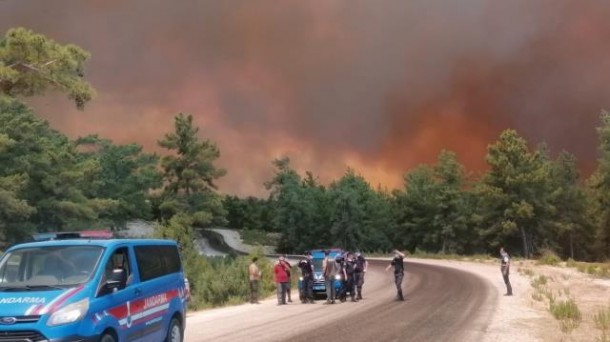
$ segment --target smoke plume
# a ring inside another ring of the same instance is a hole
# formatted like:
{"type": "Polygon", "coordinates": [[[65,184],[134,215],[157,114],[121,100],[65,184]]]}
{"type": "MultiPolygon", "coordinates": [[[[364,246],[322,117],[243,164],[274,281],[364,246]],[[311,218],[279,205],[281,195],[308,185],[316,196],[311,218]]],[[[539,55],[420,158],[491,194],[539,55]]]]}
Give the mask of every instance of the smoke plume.
{"type": "Polygon", "coordinates": [[[0,32],[16,26],[25,26],[63,43],[74,43],[93,53],[86,75],[100,94],[82,113],[75,110],[69,101],[55,95],[29,102],[58,129],[72,137],[95,133],[122,143],[137,142],[150,151],[160,152],[155,142],[172,129],[173,116],[182,111],[194,115],[202,136],[218,143],[222,155],[219,164],[230,172],[220,183],[221,191],[243,195],[264,193],[263,182],[272,176],[271,159],[288,155],[300,171],[310,170],[326,182],[340,176],[348,165],[362,173],[373,185],[400,186],[402,173],[419,164],[433,162],[441,149],[452,149],[469,169],[483,170],[486,147],[505,128],[515,128],[532,143],[545,141],[554,152],[564,149],[576,154],[584,171],[594,167],[597,143],[595,129],[601,108],[610,108],[610,44],[610,3],[605,1],[532,0],[496,1],[355,0],[345,1],[284,1],[42,0],[0,0],[0,32]]]}

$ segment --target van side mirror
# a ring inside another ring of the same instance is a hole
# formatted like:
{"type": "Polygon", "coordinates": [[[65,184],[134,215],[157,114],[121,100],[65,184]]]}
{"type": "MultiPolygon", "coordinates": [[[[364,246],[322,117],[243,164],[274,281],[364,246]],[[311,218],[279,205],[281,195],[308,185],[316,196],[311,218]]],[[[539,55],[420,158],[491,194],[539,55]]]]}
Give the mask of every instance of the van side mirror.
{"type": "Polygon", "coordinates": [[[126,281],[126,273],[124,269],[123,269],[117,268],[119,269],[113,269],[111,276],[109,278],[104,285],[107,290],[113,291],[116,289],[120,289],[125,287],[126,281]]]}

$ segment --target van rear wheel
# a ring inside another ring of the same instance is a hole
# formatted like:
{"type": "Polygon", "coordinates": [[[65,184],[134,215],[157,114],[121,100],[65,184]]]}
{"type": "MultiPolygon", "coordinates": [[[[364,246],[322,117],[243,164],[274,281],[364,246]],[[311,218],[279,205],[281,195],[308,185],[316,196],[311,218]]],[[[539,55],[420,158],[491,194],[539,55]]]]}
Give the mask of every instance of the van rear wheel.
{"type": "Polygon", "coordinates": [[[175,318],[173,318],[170,323],[166,339],[166,342],[182,342],[183,338],[182,333],[183,331],[179,320],[175,318]]]}
{"type": "Polygon", "coordinates": [[[104,334],[100,340],[100,342],[116,342],[116,340],[112,334],[104,334]]]}

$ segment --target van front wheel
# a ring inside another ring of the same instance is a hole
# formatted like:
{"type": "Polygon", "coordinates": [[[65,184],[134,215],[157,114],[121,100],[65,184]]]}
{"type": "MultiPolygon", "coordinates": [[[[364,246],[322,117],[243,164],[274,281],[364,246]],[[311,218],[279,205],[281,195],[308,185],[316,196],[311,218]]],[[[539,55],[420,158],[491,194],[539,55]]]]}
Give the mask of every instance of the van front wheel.
{"type": "Polygon", "coordinates": [[[182,342],[182,328],[180,323],[178,319],[174,318],[173,318],[170,323],[166,339],[166,342],[182,342]]]}
{"type": "Polygon", "coordinates": [[[116,341],[113,335],[111,334],[104,334],[100,340],[100,342],[116,342],[116,341]]]}

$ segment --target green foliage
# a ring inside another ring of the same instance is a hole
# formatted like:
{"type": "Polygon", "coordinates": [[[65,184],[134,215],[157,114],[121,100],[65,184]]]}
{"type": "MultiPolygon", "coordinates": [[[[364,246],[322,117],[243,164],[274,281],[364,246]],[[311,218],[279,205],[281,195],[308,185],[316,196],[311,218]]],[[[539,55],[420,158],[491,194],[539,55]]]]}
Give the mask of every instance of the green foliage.
{"type": "Polygon", "coordinates": [[[61,45],[41,35],[23,28],[15,28],[9,30],[4,37],[0,37],[0,94],[11,96],[29,96],[40,95],[50,90],[58,90],[68,95],[75,103],[78,109],[82,109],[86,103],[93,98],[95,92],[89,83],[83,80],[84,74],[84,65],[89,56],[87,52],[74,45],[61,45]]]}
{"type": "Polygon", "coordinates": [[[606,307],[598,310],[594,317],[594,322],[597,329],[601,330],[602,334],[599,339],[600,342],[605,342],[610,341],[610,307],[606,307]]]}
{"type": "Polygon", "coordinates": [[[0,149],[0,200],[5,203],[0,210],[0,221],[6,238],[12,241],[18,240],[33,230],[56,230],[75,229],[98,220],[100,213],[113,208],[116,204],[113,200],[104,198],[88,198],[84,190],[88,185],[87,180],[97,170],[97,166],[79,158],[79,154],[67,137],[50,128],[47,122],[38,118],[26,107],[18,101],[5,97],[0,97],[0,134],[2,143],[0,149]]]}
{"type": "Polygon", "coordinates": [[[328,232],[329,218],[329,209],[327,203],[327,190],[322,186],[310,174],[305,182],[301,177],[291,166],[288,157],[272,161],[276,169],[273,179],[264,185],[271,191],[270,195],[273,215],[270,225],[275,226],[282,235],[278,247],[279,252],[300,253],[313,247],[323,247],[330,246],[331,242],[328,232]]]}
{"type": "Polygon", "coordinates": [[[558,265],[561,261],[560,257],[554,252],[553,251],[549,249],[544,249],[541,256],[538,261],[538,263],[542,265],[549,265],[554,266],[558,265]]]}
{"type": "Polygon", "coordinates": [[[351,168],[337,181],[332,183],[328,192],[330,203],[330,216],[332,244],[348,250],[387,250],[391,248],[391,244],[383,230],[391,224],[387,212],[383,210],[388,207],[387,202],[388,197],[374,191],[362,176],[358,175],[351,168]]]}
{"type": "Polygon", "coordinates": [[[597,130],[600,142],[599,151],[600,156],[598,160],[598,165],[596,170],[591,177],[588,182],[589,189],[591,197],[591,213],[595,227],[595,250],[598,259],[605,259],[610,258],[610,113],[603,110],[600,117],[601,125],[597,130]]]}
{"type": "Polygon", "coordinates": [[[263,277],[260,286],[261,296],[268,295],[274,287],[272,276],[272,267],[270,261],[264,257],[264,253],[260,249],[248,256],[220,258],[209,258],[199,255],[197,248],[194,241],[197,237],[193,227],[195,220],[185,212],[175,215],[165,224],[157,227],[155,235],[158,238],[174,240],[179,244],[186,276],[190,283],[192,299],[189,305],[191,309],[198,309],[245,302],[248,298],[249,292],[249,286],[247,270],[252,258],[256,256],[259,260],[258,264],[263,273],[263,277]]]}
{"type": "Polygon", "coordinates": [[[582,319],[582,315],[579,309],[577,303],[572,299],[570,298],[566,300],[551,300],[549,303],[549,310],[554,317],[556,319],[560,321],[560,327],[563,333],[568,334],[570,333],[579,326],[582,319]]]}
{"type": "Polygon", "coordinates": [[[503,241],[521,239],[521,246],[524,256],[529,257],[535,250],[534,241],[545,238],[544,229],[548,215],[552,209],[548,202],[548,195],[550,191],[549,180],[550,164],[544,147],[530,153],[526,141],[513,130],[505,130],[497,142],[489,146],[486,160],[490,168],[489,172],[484,176],[479,191],[481,198],[484,228],[482,232],[483,236],[496,239],[492,242],[497,246],[501,245],[503,241]]]}
{"type": "Polygon", "coordinates": [[[165,135],[164,139],[159,141],[159,146],[169,150],[172,154],[164,156],[161,161],[165,186],[157,208],[158,218],[166,220],[179,213],[184,212],[189,213],[199,226],[205,226],[214,223],[224,223],[224,210],[220,196],[215,192],[216,188],[215,181],[224,175],[227,171],[215,167],[214,163],[220,156],[217,146],[209,140],[200,141],[197,135],[199,130],[193,124],[193,116],[181,114],[175,117],[174,132],[165,135]]]}
{"type": "Polygon", "coordinates": [[[116,205],[109,210],[100,214],[100,219],[108,221],[115,227],[123,227],[128,220],[139,219],[150,219],[152,213],[149,198],[149,191],[161,187],[161,176],[157,170],[158,156],[151,154],[143,153],[141,146],[135,144],[123,145],[114,145],[110,140],[102,139],[97,136],[88,136],[77,140],[76,144],[81,151],[80,158],[91,166],[92,172],[88,173],[88,185],[85,190],[86,195],[91,198],[102,198],[115,201],[116,205]]]}
{"type": "Polygon", "coordinates": [[[195,304],[199,307],[212,307],[235,303],[241,303],[246,302],[249,298],[249,284],[247,270],[253,256],[258,255],[259,259],[258,265],[262,272],[262,280],[260,284],[259,295],[263,297],[270,294],[275,288],[272,276],[272,263],[262,255],[262,251],[252,255],[233,258],[204,258],[204,264],[203,271],[196,279],[199,286],[195,291],[195,304]]]}
{"type": "Polygon", "coordinates": [[[240,236],[244,243],[251,245],[259,245],[276,246],[278,245],[280,236],[276,233],[268,233],[261,230],[248,229],[240,231],[240,236]]]}
{"type": "Polygon", "coordinates": [[[543,275],[539,275],[538,277],[533,279],[531,282],[531,286],[535,288],[536,289],[538,289],[546,285],[548,281],[548,279],[547,277],[543,275]]]}
{"type": "Polygon", "coordinates": [[[271,211],[272,207],[269,200],[260,199],[252,196],[242,199],[236,196],[226,196],[223,200],[223,206],[225,209],[228,227],[241,230],[268,231],[274,231],[273,226],[271,224],[271,211]]]}
{"type": "Polygon", "coordinates": [[[434,253],[473,253],[477,248],[476,243],[477,232],[473,229],[476,219],[472,214],[476,205],[472,192],[468,189],[463,166],[458,163],[456,155],[452,152],[442,151],[438,158],[437,164],[432,167],[425,165],[420,166],[405,175],[405,181],[404,190],[395,192],[398,229],[396,240],[402,241],[402,246],[410,250],[420,249],[434,253]]]}
{"type": "Polygon", "coordinates": [[[605,278],[610,278],[610,262],[602,263],[595,263],[577,262],[573,262],[570,267],[575,267],[580,272],[589,274],[596,277],[605,278]]]}

